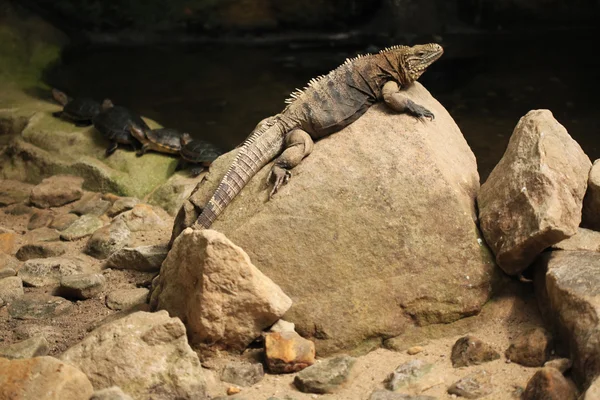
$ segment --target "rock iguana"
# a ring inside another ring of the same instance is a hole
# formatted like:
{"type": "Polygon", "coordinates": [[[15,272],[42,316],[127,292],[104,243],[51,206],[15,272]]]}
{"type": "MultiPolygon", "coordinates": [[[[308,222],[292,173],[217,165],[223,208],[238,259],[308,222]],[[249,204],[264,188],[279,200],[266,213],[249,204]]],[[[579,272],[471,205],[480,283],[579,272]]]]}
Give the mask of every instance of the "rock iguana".
{"type": "Polygon", "coordinates": [[[390,47],[375,54],[363,55],[350,59],[326,75],[311,80],[306,88],[293,92],[284,110],[280,113],[261,121],[241,146],[233,162],[196,222],[195,226],[207,229],[256,173],[275,158],[268,180],[275,181],[269,198],[292,177],[290,170],[299,164],[313,150],[313,141],[340,130],[358,119],[374,103],[382,100],[394,111],[408,113],[416,117],[434,119],[433,113],[402,94],[400,90],[416,81],[427,68],[444,53],[440,45],[432,43],[423,45],[390,47]]]}

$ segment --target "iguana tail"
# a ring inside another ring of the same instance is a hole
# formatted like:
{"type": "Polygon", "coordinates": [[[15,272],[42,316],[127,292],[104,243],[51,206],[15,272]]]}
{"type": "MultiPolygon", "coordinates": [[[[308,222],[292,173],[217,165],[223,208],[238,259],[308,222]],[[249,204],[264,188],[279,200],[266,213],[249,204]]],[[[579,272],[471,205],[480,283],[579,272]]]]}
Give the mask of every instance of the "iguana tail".
{"type": "Polygon", "coordinates": [[[221,181],[218,187],[198,218],[195,225],[204,228],[209,228],[214,221],[231,202],[234,198],[258,171],[277,156],[283,149],[286,130],[278,117],[274,117],[251,133],[242,146],[232,164],[221,181]]]}

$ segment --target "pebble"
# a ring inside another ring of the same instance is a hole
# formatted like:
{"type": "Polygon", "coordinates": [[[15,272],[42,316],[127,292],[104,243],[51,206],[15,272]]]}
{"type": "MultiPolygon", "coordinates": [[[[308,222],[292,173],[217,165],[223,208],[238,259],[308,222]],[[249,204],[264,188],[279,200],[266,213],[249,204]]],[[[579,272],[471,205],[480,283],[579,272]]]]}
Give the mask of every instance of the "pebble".
{"type": "Polygon", "coordinates": [[[295,377],[293,383],[300,391],[307,393],[316,393],[321,394],[334,392],[342,385],[348,382],[352,368],[357,360],[349,355],[341,355],[324,360],[301,371],[295,377]]]}
{"type": "Polygon", "coordinates": [[[62,277],[60,281],[59,293],[64,297],[70,299],[83,300],[92,298],[99,294],[103,289],[107,279],[101,273],[93,273],[91,274],[81,274],[66,276],[62,277]]]}
{"type": "Polygon", "coordinates": [[[129,243],[131,232],[123,221],[114,221],[114,222],[95,231],[89,239],[84,250],[84,252],[96,258],[101,259],[107,258],[124,247],[129,243]]]}
{"type": "Polygon", "coordinates": [[[414,346],[407,349],[407,354],[411,355],[415,355],[420,353],[424,351],[424,348],[421,346],[414,346]]]}
{"type": "Polygon", "coordinates": [[[493,392],[493,388],[491,380],[492,376],[488,371],[482,370],[478,370],[468,375],[451,385],[447,390],[449,394],[453,394],[470,399],[475,399],[489,395],[493,392]]]}
{"type": "Polygon", "coordinates": [[[401,387],[411,384],[421,377],[429,372],[433,368],[433,364],[431,364],[419,359],[415,359],[400,365],[391,373],[387,377],[384,382],[386,389],[393,391],[395,391],[401,387]]]}
{"type": "Polygon", "coordinates": [[[455,368],[473,365],[477,365],[494,360],[500,359],[500,354],[489,345],[474,336],[468,335],[457,340],[453,346],[451,356],[452,363],[455,368]]]}

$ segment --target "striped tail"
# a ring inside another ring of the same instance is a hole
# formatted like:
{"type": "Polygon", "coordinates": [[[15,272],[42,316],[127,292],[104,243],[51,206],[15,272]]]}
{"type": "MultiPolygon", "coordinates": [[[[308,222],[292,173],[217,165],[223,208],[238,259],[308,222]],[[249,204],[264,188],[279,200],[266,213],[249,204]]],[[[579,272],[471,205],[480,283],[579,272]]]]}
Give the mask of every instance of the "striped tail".
{"type": "Polygon", "coordinates": [[[255,130],[244,142],[232,164],[221,181],[218,187],[198,218],[195,225],[207,229],[231,202],[242,189],[258,171],[277,156],[283,149],[286,130],[280,122],[279,118],[275,117],[255,130]]]}

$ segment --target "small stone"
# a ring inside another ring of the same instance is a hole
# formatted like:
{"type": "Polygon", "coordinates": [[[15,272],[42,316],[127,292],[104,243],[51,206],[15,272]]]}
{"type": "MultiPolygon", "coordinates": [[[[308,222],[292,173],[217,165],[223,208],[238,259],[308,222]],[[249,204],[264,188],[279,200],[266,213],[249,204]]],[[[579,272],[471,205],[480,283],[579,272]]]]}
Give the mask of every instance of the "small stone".
{"type": "Polygon", "coordinates": [[[10,276],[16,275],[11,273],[11,271],[17,271],[20,265],[19,261],[14,257],[8,254],[0,253],[0,278],[10,276]],[[3,273],[2,271],[6,269],[3,273]]]}
{"type": "Polygon", "coordinates": [[[28,230],[32,230],[35,229],[49,226],[53,220],[53,215],[50,211],[46,210],[35,210],[30,217],[27,227],[28,230]]]}
{"type": "Polygon", "coordinates": [[[9,277],[0,279],[0,306],[13,302],[20,298],[24,295],[22,280],[18,277],[9,277]]]}
{"type": "Polygon", "coordinates": [[[49,349],[49,344],[45,337],[41,336],[35,336],[28,339],[6,346],[0,347],[0,356],[9,359],[24,359],[48,355],[49,349]]]}
{"type": "Polygon", "coordinates": [[[96,391],[92,395],[89,400],[133,400],[133,398],[122,391],[122,389],[116,386],[112,386],[112,387],[96,391]]]}
{"type": "Polygon", "coordinates": [[[67,258],[54,257],[43,259],[32,259],[25,262],[17,274],[27,286],[40,287],[49,286],[58,288],[61,278],[65,276],[91,272],[90,267],[84,264],[79,260],[67,258]]]}
{"type": "Polygon", "coordinates": [[[334,392],[342,385],[346,383],[349,379],[352,368],[357,359],[346,355],[342,355],[324,360],[321,363],[313,365],[299,372],[294,379],[293,384],[301,391],[307,393],[316,393],[321,394],[334,392]]]}
{"type": "Polygon", "coordinates": [[[12,205],[5,208],[4,211],[6,214],[18,216],[25,215],[29,215],[33,213],[34,209],[22,203],[18,203],[12,205]]]}
{"type": "Polygon", "coordinates": [[[149,291],[147,288],[137,288],[135,289],[125,289],[113,291],[109,293],[106,298],[106,304],[110,309],[117,310],[121,310],[130,308],[147,302],[149,291]]]}
{"type": "Polygon", "coordinates": [[[521,365],[529,367],[541,367],[549,358],[553,340],[551,334],[543,328],[536,327],[522,333],[513,340],[505,353],[506,358],[521,365]]]}
{"type": "Polygon", "coordinates": [[[557,369],[558,370],[563,374],[572,367],[572,360],[567,358],[559,358],[557,359],[551,360],[544,363],[544,367],[553,368],[557,369]]]}
{"type": "Polygon", "coordinates": [[[269,332],[294,332],[295,330],[295,324],[291,322],[286,321],[282,319],[279,319],[275,324],[269,328],[269,332]]]}
{"type": "Polygon", "coordinates": [[[433,364],[431,364],[419,359],[415,359],[400,365],[391,373],[387,377],[384,382],[385,386],[388,390],[394,391],[402,387],[414,382],[419,378],[426,374],[433,368],[433,364]]]}
{"type": "Polygon", "coordinates": [[[134,270],[144,272],[156,272],[160,271],[161,266],[168,253],[169,250],[167,245],[152,245],[148,246],[141,246],[133,248],[123,248],[111,255],[107,260],[106,264],[109,268],[134,270]]]}
{"type": "Polygon", "coordinates": [[[133,209],[139,202],[138,198],[128,197],[122,197],[124,198],[119,198],[115,201],[107,212],[107,216],[113,217],[126,211],[133,209]]]}
{"type": "Polygon", "coordinates": [[[114,222],[95,231],[88,241],[84,251],[88,254],[99,259],[104,259],[126,246],[129,242],[131,233],[126,224],[122,221],[114,221],[114,222]]]}
{"type": "Polygon", "coordinates": [[[549,400],[575,400],[577,397],[575,390],[564,377],[561,372],[554,368],[542,368],[535,373],[529,381],[525,390],[522,396],[522,400],[536,400],[540,399],[549,400]]]}
{"type": "Polygon", "coordinates": [[[289,332],[276,332],[270,333],[265,336],[265,356],[268,369],[272,373],[287,373],[300,371],[314,364],[315,360],[315,346],[313,342],[302,337],[294,331],[289,332]]]}
{"type": "Polygon", "coordinates": [[[82,185],[84,181],[83,178],[73,176],[61,175],[57,175],[45,179],[39,184],[33,188],[29,199],[32,204],[40,208],[58,207],[69,203],[81,198],[83,194],[82,185]]]}
{"type": "Polygon", "coordinates": [[[489,395],[493,392],[493,388],[491,380],[492,375],[488,372],[484,370],[478,370],[468,375],[451,385],[448,389],[448,393],[467,398],[468,399],[475,399],[489,395]]]}
{"type": "Polygon", "coordinates": [[[132,232],[153,230],[166,227],[166,223],[155,213],[151,206],[144,204],[137,204],[134,208],[117,216],[116,219],[124,221],[132,232]]]}
{"type": "Polygon", "coordinates": [[[407,354],[411,355],[415,355],[424,351],[424,348],[421,346],[414,346],[407,349],[407,354]]]}
{"type": "Polygon", "coordinates": [[[98,217],[90,215],[83,215],[60,234],[60,238],[64,240],[71,241],[79,239],[93,234],[97,230],[101,228],[105,224],[98,217]]]}
{"type": "Polygon", "coordinates": [[[16,256],[20,261],[26,261],[32,259],[55,257],[62,255],[66,252],[66,246],[64,243],[56,242],[50,242],[46,243],[42,242],[37,244],[25,244],[17,251],[16,256]]]}
{"type": "Polygon", "coordinates": [[[100,273],[95,273],[91,274],[80,274],[61,277],[59,292],[63,297],[70,299],[76,299],[83,300],[93,298],[101,292],[106,282],[106,278],[100,273]]]}
{"type": "Polygon", "coordinates": [[[423,395],[411,395],[393,392],[386,390],[375,390],[370,396],[367,400],[437,400],[437,398],[435,397],[423,395]]]}
{"type": "Polygon", "coordinates": [[[233,386],[229,386],[227,390],[227,395],[229,395],[229,396],[237,394],[241,392],[241,389],[233,386]]]}
{"type": "Polygon", "coordinates": [[[30,193],[33,186],[19,181],[11,180],[0,180],[0,207],[3,207],[17,203],[21,203],[29,198],[30,193]]]}
{"type": "Polygon", "coordinates": [[[60,240],[60,233],[54,229],[49,229],[51,228],[44,227],[27,232],[24,236],[25,243],[49,242],[60,240]]]}
{"type": "MultiPolygon", "coordinates": [[[[17,273],[16,270],[10,267],[0,267],[0,279],[6,278],[9,277],[16,276],[17,273]]],[[[2,265],[2,261],[0,258],[0,265],[2,265]]]]}
{"type": "Polygon", "coordinates": [[[13,318],[23,320],[33,320],[53,318],[64,314],[70,312],[73,306],[69,301],[63,298],[46,295],[41,295],[39,296],[23,298],[14,301],[8,306],[9,315],[13,318]]]}
{"type": "Polygon", "coordinates": [[[264,376],[264,372],[263,365],[259,363],[241,362],[231,362],[223,370],[220,377],[222,381],[245,387],[249,387],[259,382],[264,376]]]}
{"type": "Polygon", "coordinates": [[[453,346],[451,357],[452,363],[455,368],[473,365],[477,365],[494,360],[500,359],[500,354],[490,346],[474,336],[469,335],[458,339],[453,346]]]}
{"type": "Polygon", "coordinates": [[[70,226],[77,220],[79,219],[79,216],[70,213],[66,213],[55,216],[52,222],[49,227],[57,230],[62,231],[66,229],[70,226]]]}
{"type": "Polygon", "coordinates": [[[86,193],[76,204],[75,202],[73,209],[69,212],[79,215],[92,215],[98,217],[104,214],[111,206],[110,202],[102,199],[102,194],[98,193],[86,193]]]}
{"type": "Polygon", "coordinates": [[[13,232],[8,232],[6,233],[0,233],[0,253],[9,254],[13,254],[16,241],[17,237],[17,234],[13,232]]]}

